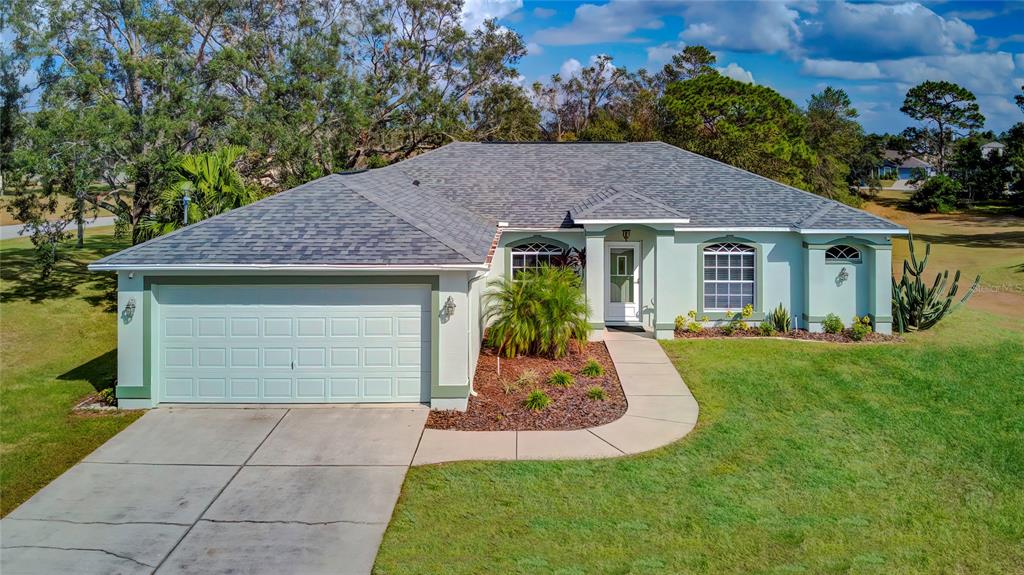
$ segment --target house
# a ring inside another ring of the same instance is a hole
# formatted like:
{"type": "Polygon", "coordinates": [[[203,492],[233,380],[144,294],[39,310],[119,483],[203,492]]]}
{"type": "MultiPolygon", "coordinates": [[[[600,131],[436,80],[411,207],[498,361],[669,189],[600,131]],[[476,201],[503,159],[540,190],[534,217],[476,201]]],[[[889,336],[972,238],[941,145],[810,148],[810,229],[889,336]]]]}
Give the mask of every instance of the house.
{"type": "Polygon", "coordinates": [[[891,237],[907,230],[873,215],[660,142],[642,143],[454,143],[382,169],[330,175],[103,258],[89,268],[118,273],[118,396],[125,407],[147,407],[166,402],[260,403],[369,402],[429,402],[433,408],[465,409],[485,326],[482,320],[488,281],[540,266],[569,252],[583,254],[582,274],[596,340],[611,326],[641,326],[662,338],[672,338],[675,318],[692,310],[717,322],[751,304],[755,324],[781,303],[800,326],[817,332],[826,314],[836,313],[847,323],[855,315],[870,315],[878,332],[891,332],[891,237]]]}
{"type": "Polygon", "coordinates": [[[914,178],[918,173],[922,173],[926,176],[930,177],[936,174],[936,170],[934,166],[925,160],[893,150],[885,150],[883,153],[883,164],[878,170],[878,177],[881,179],[909,180],[914,178]]]}
{"type": "Polygon", "coordinates": [[[1003,156],[1006,146],[998,141],[992,141],[981,146],[981,153],[983,158],[990,158],[994,154],[999,157],[1003,156]]]}

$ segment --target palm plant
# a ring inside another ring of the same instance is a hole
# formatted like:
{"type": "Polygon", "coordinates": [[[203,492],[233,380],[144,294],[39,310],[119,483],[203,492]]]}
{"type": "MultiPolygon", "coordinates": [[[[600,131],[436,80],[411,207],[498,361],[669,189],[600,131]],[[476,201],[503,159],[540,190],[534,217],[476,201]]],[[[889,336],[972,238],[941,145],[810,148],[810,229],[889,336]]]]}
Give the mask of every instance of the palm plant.
{"type": "Polygon", "coordinates": [[[488,284],[486,319],[489,323],[488,344],[497,349],[498,356],[514,357],[520,354],[542,354],[557,358],[566,355],[572,343],[582,345],[588,337],[590,328],[588,321],[589,311],[579,278],[571,269],[545,266],[536,271],[526,271],[518,275],[514,281],[510,276],[493,280],[488,284]]]}
{"type": "Polygon", "coordinates": [[[190,223],[194,223],[256,201],[259,196],[255,189],[246,185],[242,177],[233,166],[246,150],[239,146],[226,146],[211,152],[186,155],[181,158],[176,167],[178,178],[170,187],[161,194],[156,214],[144,220],[140,226],[145,236],[151,238],[171,232],[190,223]],[[187,194],[188,202],[183,201],[187,194]]]}

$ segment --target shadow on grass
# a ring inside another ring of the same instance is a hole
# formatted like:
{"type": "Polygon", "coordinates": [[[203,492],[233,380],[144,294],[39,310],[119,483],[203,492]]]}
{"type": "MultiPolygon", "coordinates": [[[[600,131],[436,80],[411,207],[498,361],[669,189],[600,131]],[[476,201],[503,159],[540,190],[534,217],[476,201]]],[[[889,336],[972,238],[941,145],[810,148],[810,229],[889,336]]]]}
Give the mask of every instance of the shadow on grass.
{"type": "Polygon", "coordinates": [[[926,241],[935,244],[952,244],[966,247],[983,248],[1024,248],[1024,232],[1015,231],[1011,232],[1001,232],[970,234],[944,234],[938,235],[914,234],[915,241],[926,241]]]}
{"type": "Polygon", "coordinates": [[[113,387],[117,364],[117,352],[115,348],[58,376],[57,379],[63,381],[87,381],[98,391],[113,387]]]}
{"type": "Polygon", "coordinates": [[[71,243],[61,246],[60,253],[63,259],[56,265],[49,278],[41,279],[34,247],[22,246],[2,249],[0,272],[0,298],[4,301],[30,301],[36,303],[52,300],[76,297],[81,287],[98,293],[88,293],[82,297],[92,305],[102,306],[107,310],[116,310],[116,275],[109,273],[90,272],[86,267],[89,263],[125,247],[125,243],[107,235],[87,239],[84,247],[78,248],[71,243]]]}

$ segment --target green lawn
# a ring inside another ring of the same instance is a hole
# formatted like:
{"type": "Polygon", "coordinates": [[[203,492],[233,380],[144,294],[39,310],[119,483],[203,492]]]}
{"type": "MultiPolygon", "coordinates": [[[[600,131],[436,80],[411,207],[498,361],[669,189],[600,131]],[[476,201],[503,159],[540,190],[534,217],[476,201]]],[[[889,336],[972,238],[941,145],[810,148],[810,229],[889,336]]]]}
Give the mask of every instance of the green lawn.
{"type": "Polygon", "coordinates": [[[375,566],[376,574],[473,573],[587,574],[603,573],[1022,573],[1024,550],[1024,323],[964,308],[931,332],[912,335],[902,344],[841,345],[778,341],[678,340],[665,345],[701,405],[698,428],[682,441],[646,455],[614,460],[566,462],[460,463],[411,469],[375,566]]]}
{"type": "Polygon", "coordinates": [[[0,241],[0,420],[0,512],[3,516],[135,419],[139,413],[87,416],[71,414],[71,407],[94,390],[112,385],[116,369],[116,319],[113,309],[116,284],[112,276],[87,272],[85,264],[125,246],[111,238],[108,228],[99,232],[89,229],[84,249],[66,248],[74,259],[60,264],[50,284],[39,284],[32,263],[32,248],[27,238],[0,241]]]}

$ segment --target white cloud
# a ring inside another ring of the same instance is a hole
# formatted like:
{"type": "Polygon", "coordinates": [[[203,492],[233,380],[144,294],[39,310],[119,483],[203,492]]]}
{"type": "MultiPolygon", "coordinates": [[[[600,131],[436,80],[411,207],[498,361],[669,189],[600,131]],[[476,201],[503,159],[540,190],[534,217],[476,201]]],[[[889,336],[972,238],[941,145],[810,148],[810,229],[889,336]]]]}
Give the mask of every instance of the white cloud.
{"type": "Polygon", "coordinates": [[[730,63],[723,68],[716,68],[720,74],[740,82],[750,84],[755,84],[755,83],[752,73],[734,63],[730,63]]]}
{"type": "Polygon", "coordinates": [[[882,79],[882,73],[877,64],[872,62],[856,62],[826,59],[804,59],[800,70],[802,74],[815,77],[838,78],[854,80],[882,79]]]}
{"type": "Polygon", "coordinates": [[[541,45],[534,42],[529,42],[526,46],[527,51],[529,55],[534,56],[543,54],[544,50],[541,45]]]}
{"type": "Polygon", "coordinates": [[[973,28],[958,18],[944,18],[923,5],[913,2],[894,4],[868,4],[841,2],[823,3],[821,12],[800,20],[802,40],[800,48],[809,55],[857,61],[868,61],[956,53],[969,46],[977,37],[973,28]]]}
{"type": "Polygon", "coordinates": [[[465,0],[462,9],[462,16],[463,24],[467,30],[472,30],[481,26],[485,20],[493,18],[501,18],[510,14],[518,10],[522,7],[522,0],[465,0]]]}
{"type": "Polygon", "coordinates": [[[557,12],[556,10],[542,7],[538,7],[533,10],[533,15],[538,18],[542,19],[546,19],[554,16],[557,12]]]}
{"type": "Polygon", "coordinates": [[[798,24],[800,12],[780,2],[761,2],[746,4],[740,9],[728,9],[720,4],[708,2],[696,2],[685,7],[683,15],[686,26],[679,37],[689,44],[702,44],[710,48],[720,48],[734,51],[775,53],[792,51],[798,45],[801,33],[798,24]]]}
{"type": "Polygon", "coordinates": [[[594,44],[619,41],[638,41],[630,37],[635,31],[660,29],[664,24],[659,18],[666,14],[679,12],[679,2],[661,0],[641,2],[633,2],[625,0],[612,0],[605,4],[582,4],[575,9],[573,20],[564,26],[547,28],[536,31],[533,41],[551,45],[577,45],[594,44]]]}
{"type": "Polygon", "coordinates": [[[659,68],[670,61],[672,56],[682,51],[685,47],[685,43],[666,43],[655,46],[646,47],[647,63],[652,67],[659,68]]]}
{"type": "Polygon", "coordinates": [[[578,75],[582,68],[582,64],[574,58],[570,58],[563,62],[560,68],[559,73],[563,81],[568,79],[576,75],[578,75]]]}

